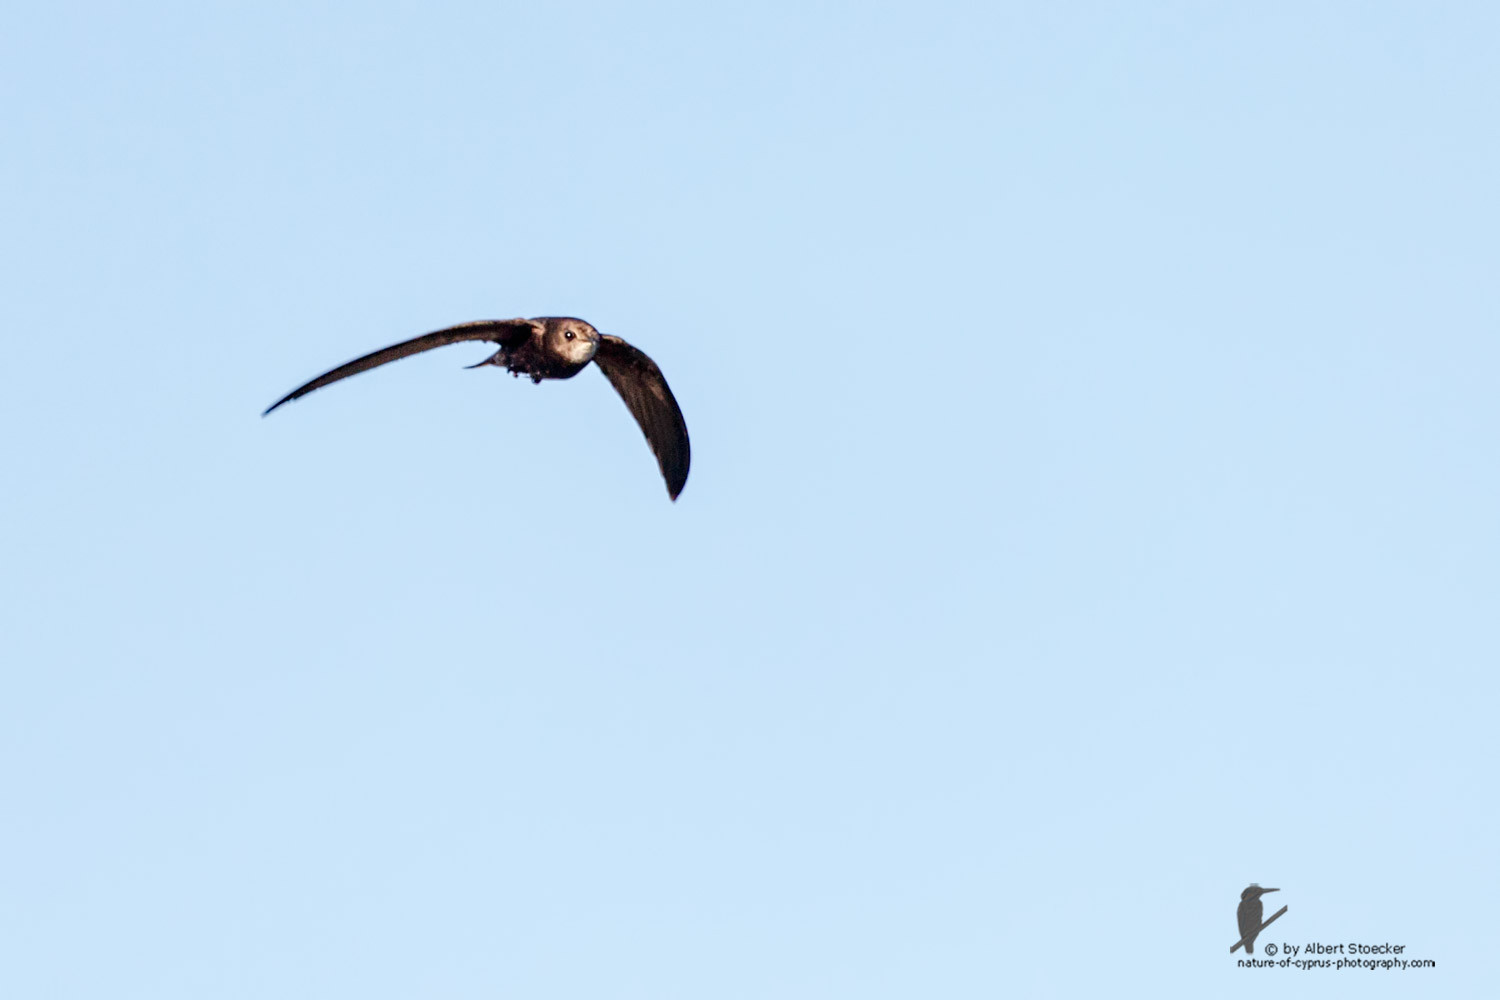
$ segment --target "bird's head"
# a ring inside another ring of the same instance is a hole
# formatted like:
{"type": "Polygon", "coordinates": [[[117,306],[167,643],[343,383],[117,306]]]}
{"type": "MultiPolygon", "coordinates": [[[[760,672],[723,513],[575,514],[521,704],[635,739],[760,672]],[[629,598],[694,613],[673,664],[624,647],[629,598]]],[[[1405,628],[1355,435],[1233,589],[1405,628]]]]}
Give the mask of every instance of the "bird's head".
{"type": "Polygon", "coordinates": [[[1253,883],[1242,892],[1242,901],[1257,898],[1266,893],[1280,891],[1276,888],[1263,888],[1253,883]]]}
{"type": "Polygon", "coordinates": [[[598,331],[585,321],[567,317],[549,318],[545,335],[546,345],[549,352],[571,364],[582,366],[592,360],[598,347],[599,337],[598,331]]]}

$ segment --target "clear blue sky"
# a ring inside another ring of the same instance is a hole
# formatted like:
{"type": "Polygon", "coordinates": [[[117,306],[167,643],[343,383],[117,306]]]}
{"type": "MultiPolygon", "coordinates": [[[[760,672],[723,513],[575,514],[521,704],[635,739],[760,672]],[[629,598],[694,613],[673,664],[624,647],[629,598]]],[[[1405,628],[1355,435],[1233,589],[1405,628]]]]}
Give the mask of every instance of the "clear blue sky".
{"type": "Polygon", "coordinates": [[[1497,663],[1500,659],[1500,201],[1500,8],[1485,3],[1024,4],[148,4],[40,4],[7,12],[0,38],[0,310],[4,483],[0,498],[0,994],[18,998],[862,998],[1042,996],[1465,996],[1494,991],[1497,663]],[[582,316],[653,355],[688,416],[696,462],[681,501],[670,504],[638,430],[597,372],[540,387],[480,369],[483,346],[451,347],[340,383],[261,420],[260,410],[306,378],[370,350],[456,321],[558,313],[582,316]],[[1239,891],[1251,881],[1282,888],[1275,941],[1391,941],[1440,964],[1431,972],[1246,972],[1229,955],[1239,891]]]}

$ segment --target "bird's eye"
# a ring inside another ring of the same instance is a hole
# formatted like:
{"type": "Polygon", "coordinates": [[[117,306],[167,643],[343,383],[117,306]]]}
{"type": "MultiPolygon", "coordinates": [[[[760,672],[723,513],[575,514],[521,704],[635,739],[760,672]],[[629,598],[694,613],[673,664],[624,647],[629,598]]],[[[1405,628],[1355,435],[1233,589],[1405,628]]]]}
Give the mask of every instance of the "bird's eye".
{"type": "Polygon", "coordinates": [[[575,339],[575,334],[573,330],[565,331],[565,338],[570,341],[575,339]]]}

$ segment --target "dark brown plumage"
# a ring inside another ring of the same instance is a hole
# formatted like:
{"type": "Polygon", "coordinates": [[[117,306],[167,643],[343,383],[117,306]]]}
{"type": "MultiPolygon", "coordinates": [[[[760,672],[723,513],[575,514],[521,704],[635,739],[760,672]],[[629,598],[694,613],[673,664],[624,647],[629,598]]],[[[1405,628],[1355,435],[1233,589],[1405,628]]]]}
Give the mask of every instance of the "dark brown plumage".
{"type": "Polygon", "coordinates": [[[671,499],[675,500],[685,486],[690,466],[690,443],[684,419],[662,373],[647,355],[616,336],[601,334],[585,321],[569,317],[542,317],[536,318],[473,322],[439,330],[363,356],[311,380],[277,401],[262,415],[328,384],[414,354],[463,341],[488,341],[498,345],[499,351],[474,367],[498,366],[539,383],[544,379],[569,379],[593,361],[608,378],[641,428],[657,460],[671,499]]]}

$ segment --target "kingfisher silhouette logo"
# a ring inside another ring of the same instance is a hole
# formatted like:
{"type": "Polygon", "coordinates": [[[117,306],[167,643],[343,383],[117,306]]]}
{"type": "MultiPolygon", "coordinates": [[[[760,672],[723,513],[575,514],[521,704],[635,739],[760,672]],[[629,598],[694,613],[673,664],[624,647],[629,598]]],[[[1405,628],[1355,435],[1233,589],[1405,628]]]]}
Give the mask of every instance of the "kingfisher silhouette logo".
{"type": "Polygon", "coordinates": [[[1243,946],[1247,954],[1254,954],[1256,937],[1269,925],[1287,912],[1288,907],[1284,905],[1268,919],[1262,920],[1264,908],[1261,898],[1264,894],[1281,891],[1275,888],[1263,888],[1256,884],[1251,884],[1241,893],[1241,901],[1237,910],[1237,920],[1240,938],[1231,948],[1231,954],[1243,946]]]}

